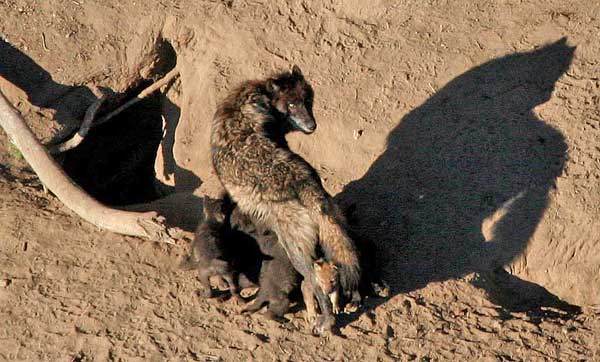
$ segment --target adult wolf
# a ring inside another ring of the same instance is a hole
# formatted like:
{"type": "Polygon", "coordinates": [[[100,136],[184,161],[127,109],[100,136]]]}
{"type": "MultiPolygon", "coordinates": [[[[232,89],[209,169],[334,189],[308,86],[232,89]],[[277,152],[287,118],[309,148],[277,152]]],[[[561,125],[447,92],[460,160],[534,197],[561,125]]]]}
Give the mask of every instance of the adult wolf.
{"type": "Polygon", "coordinates": [[[315,280],[314,263],[320,250],[324,253],[325,259],[335,263],[338,268],[341,287],[346,295],[352,295],[356,298],[360,276],[359,261],[354,243],[348,236],[343,215],[323,187],[316,171],[302,158],[290,150],[285,139],[285,133],[295,130],[310,134],[317,128],[312,112],[313,91],[298,67],[294,66],[291,72],[284,72],[263,80],[246,81],[231,93],[219,106],[214,118],[211,136],[211,148],[213,165],[221,182],[241,211],[253,217],[275,232],[294,267],[304,278],[303,283],[310,283],[321,310],[321,315],[312,321],[315,333],[321,333],[330,330],[334,323],[331,303],[315,280]]]}

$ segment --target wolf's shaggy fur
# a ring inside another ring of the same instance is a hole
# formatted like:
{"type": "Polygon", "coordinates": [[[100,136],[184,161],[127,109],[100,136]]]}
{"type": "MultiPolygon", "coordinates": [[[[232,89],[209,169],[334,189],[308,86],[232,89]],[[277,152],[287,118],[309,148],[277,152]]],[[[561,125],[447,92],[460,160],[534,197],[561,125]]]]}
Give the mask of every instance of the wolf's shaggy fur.
{"type": "Polygon", "coordinates": [[[316,171],[302,158],[290,150],[285,140],[285,134],[295,128],[310,134],[316,127],[312,113],[313,90],[295,66],[292,72],[285,72],[263,81],[246,81],[221,103],[215,115],[211,137],[211,145],[213,165],[223,185],[242,212],[247,213],[274,231],[293,265],[307,283],[311,283],[322,314],[321,319],[315,326],[317,332],[328,330],[334,323],[329,300],[320,287],[316,285],[313,262],[317,259],[317,246],[321,247],[326,259],[335,263],[338,267],[341,286],[347,295],[357,290],[360,277],[360,267],[354,244],[345,231],[343,216],[324,188],[316,171]]]}

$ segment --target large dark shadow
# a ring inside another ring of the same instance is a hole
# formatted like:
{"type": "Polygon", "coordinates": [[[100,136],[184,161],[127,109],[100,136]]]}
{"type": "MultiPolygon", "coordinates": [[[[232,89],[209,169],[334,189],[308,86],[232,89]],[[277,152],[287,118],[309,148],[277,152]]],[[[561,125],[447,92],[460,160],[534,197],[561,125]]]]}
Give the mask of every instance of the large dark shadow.
{"type": "MultiPolygon", "coordinates": [[[[372,165],[364,177],[348,184],[336,198],[343,204],[357,203],[356,217],[360,222],[355,231],[360,237],[372,240],[377,246],[384,277],[391,285],[393,293],[407,292],[424,286],[430,282],[460,277],[474,271],[499,275],[501,268],[522,254],[548,205],[548,194],[564,167],[567,151],[564,136],[532,113],[535,107],[549,100],[556,81],[569,68],[575,48],[567,46],[565,38],[554,43],[526,53],[511,54],[482,64],[457,77],[401,120],[388,137],[386,150],[372,165]],[[507,211],[486,239],[482,230],[484,220],[503,208],[507,211]]],[[[548,292],[551,298],[544,298],[540,305],[560,306],[566,305],[548,292]]],[[[531,282],[511,283],[516,288],[540,287],[531,282]]],[[[497,293],[488,293],[493,300],[510,308],[497,293]]],[[[500,281],[514,276],[503,276],[493,280],[500,281]]]]}
{"type": "MultiPolygon", "coordinates": [[[[160,93],[155,93],[126,110],[108,122],[92,129],[80,146],[61,155],[60,160],[66,172],[91,195],[108,205],[122,205],[147,202],[162,196],[161,191],[170,191],[168,187],[162,187],[155,178],[154,165],[158,146],[163,139],[163,128],[161,114],[164,110],[167,121],[164,137],[163,158],[165,172],[173,173],[177,177],[186,178],[188,184],[200,186],[201,181],[195,174],[178,166],[173,157],[174,136],[180,114],[179,108],[160,93]]],[[[55,110],[54,119],[63,126],[75,130],[89,105],[94,101],[95,97],[86,85],[73,86],[56,83],[48,72],[27,55],[0,38],[0,75],[26,93],[29,102],[35,106],[55,110]]],[[[164,40],[156,49],[157,64],[153,72],[154,79],[137,79],[126,92],[118,94],[109,89],[104,89],[110,100],[101,109],[97,118],[135,96],[143,89],[176,65],[176,51],[164,40]]]]}
{"type": "Polygon", "coordinates": [[[87,107],[95,98],[91,91],[86,86],[73,86],[65,85],[55,82],[50,74],[27,55],[0,38],[0,77],[4,78],[22,90],[27,94],[29,102],[37,107],[55,109],[54,119],[62,125],[67,124],[75,119],[81,119],[87,107]]]}

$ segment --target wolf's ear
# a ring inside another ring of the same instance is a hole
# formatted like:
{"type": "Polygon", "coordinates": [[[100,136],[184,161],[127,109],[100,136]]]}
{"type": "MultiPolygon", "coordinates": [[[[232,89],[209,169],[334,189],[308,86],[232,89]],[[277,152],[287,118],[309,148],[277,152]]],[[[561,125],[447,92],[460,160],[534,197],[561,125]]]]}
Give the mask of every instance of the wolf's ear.
{"type": "Polygon", "coordinates": [[[292,75],[298,78],[303,78],[303,76],[302,72],[298,66],[297,65],[293,65],[292,70],[292,75]]]}
{"type": "Polygon", "coordinates": [[[220,210],[224,215],[228,215],[232,213],[235,206],[234,202],[226,192],[222,192],[219,196],[218,200],[220,200],[220,210]]]}
{"type": "Polygon", "coordinates": [[[279,88],[278,84],[277,86],[273,80],[267,80],[265,84],[265,88],[269,94],[273,95],[274,94],[278,92],[280,88],[279,88]]]}

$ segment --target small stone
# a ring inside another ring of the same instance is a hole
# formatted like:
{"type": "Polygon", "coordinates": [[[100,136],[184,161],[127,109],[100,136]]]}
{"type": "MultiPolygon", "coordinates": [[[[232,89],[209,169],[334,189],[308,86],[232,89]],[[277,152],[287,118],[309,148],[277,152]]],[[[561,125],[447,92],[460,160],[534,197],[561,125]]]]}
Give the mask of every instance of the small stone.
{"type": "Polygon", "coordinates": [[[12,280],[10,279],[0,279],[0,287],[8,287],[12,282],[12,280]]]}

